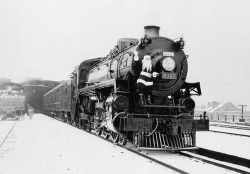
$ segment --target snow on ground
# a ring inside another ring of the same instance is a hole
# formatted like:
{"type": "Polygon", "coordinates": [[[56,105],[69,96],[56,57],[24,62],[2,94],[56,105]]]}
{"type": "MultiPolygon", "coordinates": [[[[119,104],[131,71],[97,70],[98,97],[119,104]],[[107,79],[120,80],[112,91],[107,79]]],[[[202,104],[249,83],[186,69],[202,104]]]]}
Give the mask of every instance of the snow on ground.
{"type": "MultiPolygon", "coordinates": [[[[203,132],[197,132],[196,139],[196,144],[199,148],[200,147],[228,154],[248,159],[250,159],[250,138],[241,136],[226,134],[213,132],[205,131],[203,132]]],[[[225,131],[225,128],[221,128],[217,127],[216,130],[221,131],[225,131]]],[[[241,130],[238,130],[238,134],[240,134],[241,130]]]]}
{"type": "MultiPolygon", "coordinates": [[[[220,127],[214,126],[210,126],[210,127],[209,129],[214,131],[218,131],[232,133],[246,135],[250,135],[250,130],[239,129],[233,128],[220,127]]],[[[244,128],[249,128],[249,126],[233,125],[234,124],[229,125],[231,124],[222,124],[220,125],[233,126],[231,125],[244,128]]]]}
{"type": "MultiPolygon", "coordinates": [[[[212,164],[209,164],[203,161],[196,158],[191,158],[180,155],[174,153],[154,152],[148,152],[148,154],[152,157],[170,165],[192,174],[227,174],[238,173],[227,169],[216,166],[212,164]]],[[[248,170],[246,169],[246,171],[250,171],[250,170],[248,170]]]]}
{"type": "Polygon", "coordinates": [[[141,157],[133,153],[119,147],[111,144],[95,136],[89,134],[71,126],[48,117],[41,114],[35,114],[33,120],[29,120],[26,116],[24,120],[17,123],[11,134],[13,138],[9,140],[1,147],[0,151],[6,151],[0,157],[0,174],[59,174],[67,174],[88,173],[117,174],[150,173],[176,173],[147,159],[141,157]],[[9,148],[10,143],[13,145],[9,148]]]}
{"type": "MultiPolygon", "coordinates": [[[[58,174],[56,173],[64,174],[91,173],[114,174],[153,173],[177,173],[170,170],[151,161],[103,140],[78,129],[41,114],[35,114],[32,121],[27,117],[23,120],[18,122],[3,146],[0,149],[0,174],[58,174]]],[[[250,159],[250,138],[209,132],[197,132],[197,146],[238,156],[250,159]]],[[[189,162],[184,156],[179,156],[169,153],[163,153],[155,154],[149,153],[158,159],[190,173],[225,173],[230,172],[224,169],[210,166],[196,159],[189,159],[189,162]]]]}

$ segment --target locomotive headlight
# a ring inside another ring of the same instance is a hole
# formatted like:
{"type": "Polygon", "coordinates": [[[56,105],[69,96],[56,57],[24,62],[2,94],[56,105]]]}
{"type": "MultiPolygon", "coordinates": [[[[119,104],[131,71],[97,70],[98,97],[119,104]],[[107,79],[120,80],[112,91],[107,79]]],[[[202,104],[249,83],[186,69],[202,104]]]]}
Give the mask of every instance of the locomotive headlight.
{"type": "Polygon", "coordinates": [[[162,63],[162,67],[167,71],[171,71],[175,68],[176,64],[174,59],[170,57],[167,57],[163,59],[162,63]]]}

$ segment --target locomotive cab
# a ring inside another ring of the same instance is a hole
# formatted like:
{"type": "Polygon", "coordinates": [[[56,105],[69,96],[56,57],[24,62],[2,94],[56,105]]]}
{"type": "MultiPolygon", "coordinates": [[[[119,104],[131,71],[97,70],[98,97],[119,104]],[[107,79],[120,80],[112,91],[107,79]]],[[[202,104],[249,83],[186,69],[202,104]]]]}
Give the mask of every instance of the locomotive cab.
{"type": "Polygon", "coordinates": [[[104,58],[93,58],[95,59],[86,60],[81,63],[78,68],[77,77],[78,75],[77,80],[77,84],[78,88],[81,88],[87,86],[87,81],[88,83],[87,77],[87,73],[90,68],[95,64],[99,62],[99,61],[103,59],[104,58]]]}

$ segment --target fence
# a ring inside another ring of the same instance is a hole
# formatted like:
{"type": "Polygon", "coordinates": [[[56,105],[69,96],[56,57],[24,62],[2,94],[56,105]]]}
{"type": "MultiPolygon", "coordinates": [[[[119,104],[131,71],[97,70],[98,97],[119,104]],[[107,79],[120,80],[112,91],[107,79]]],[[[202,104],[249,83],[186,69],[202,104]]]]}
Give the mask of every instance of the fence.
{"type": "Polygon", "coordinates": [[[233,115],[211,115],[209,116],[208,116],[210,121],[218,121],[233,122],[237,123],[239,122],[246,123],[250,123],[250,116],[233,115]]]}

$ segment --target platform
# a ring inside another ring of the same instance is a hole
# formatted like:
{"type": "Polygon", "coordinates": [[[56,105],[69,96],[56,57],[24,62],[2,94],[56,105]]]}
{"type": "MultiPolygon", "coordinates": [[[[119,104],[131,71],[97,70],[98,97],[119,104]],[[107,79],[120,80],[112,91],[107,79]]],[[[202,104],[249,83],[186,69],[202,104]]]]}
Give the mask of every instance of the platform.
{"type": "Polygon", "coordinates": [[[143,174],[152,173],[162,174],[169,173],[174,173],[173,171],[135,154],[120,147],[110,143],[95,136],[71,126],[41,114],[35,114],[32,120],[25,116],[25,119],[18,121],[11,132],[9,137],[0,149],[0,174],[65,174],[75,174],[79,173],[90,174],[100,173],[105,174],[122,174],[145,173],[143,174]]]}

